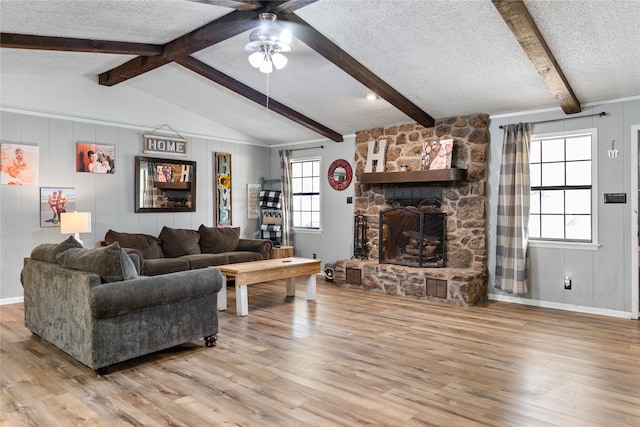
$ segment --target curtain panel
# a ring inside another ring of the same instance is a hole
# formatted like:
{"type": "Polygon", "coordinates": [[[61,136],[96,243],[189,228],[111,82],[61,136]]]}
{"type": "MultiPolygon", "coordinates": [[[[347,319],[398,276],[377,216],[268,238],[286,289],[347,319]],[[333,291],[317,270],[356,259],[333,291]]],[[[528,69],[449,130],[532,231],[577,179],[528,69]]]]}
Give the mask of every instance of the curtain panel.
{"type": "Polygon", "coordinates": [[[291,154],[290,150],[279,150],[280,159],[281,173],[282,197],[282,241],[284,246],[294,246],[294,234],[292,208],[292,190],[291,167],[291,154]]]}
{"type": "Polygon", "coordinates": [[[530,173],[529,169],[530,123],[520,123],[505,126],[502,154],[502,161],[500,171],[499,197],[497,213],[495,288],[515,295],[526,294],[528,290],[526,278],[527,274],[527,261],[528,227],[530,208],[530,173]]]}

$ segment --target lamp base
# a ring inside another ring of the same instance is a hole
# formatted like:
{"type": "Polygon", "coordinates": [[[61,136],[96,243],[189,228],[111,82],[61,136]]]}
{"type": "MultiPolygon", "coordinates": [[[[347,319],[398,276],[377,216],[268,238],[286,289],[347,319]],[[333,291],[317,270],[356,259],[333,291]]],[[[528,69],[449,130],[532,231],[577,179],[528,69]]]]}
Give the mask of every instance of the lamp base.
{"type": "Polygon", "coordinates": [[[80,238],[79,233],[76,232],[74,236],[75,240],[77,240],[84,248],[84,243],[80,238]]]}

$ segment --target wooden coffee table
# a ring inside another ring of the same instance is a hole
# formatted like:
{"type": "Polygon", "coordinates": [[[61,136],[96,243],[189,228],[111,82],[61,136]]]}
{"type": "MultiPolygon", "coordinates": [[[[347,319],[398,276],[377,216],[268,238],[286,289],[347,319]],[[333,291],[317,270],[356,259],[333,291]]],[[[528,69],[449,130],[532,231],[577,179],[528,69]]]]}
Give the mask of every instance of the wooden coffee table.
{"type": "Polygon", "coordinates": [[[226,310],[227,305],[226,284],[227,278],[235,278],[237,316],[248,316],[248,299],[247,286],[286,278],[286,296],[295,296],[295,278],[300,277],[306,277],[307,300],[316,300],[316,274],[321,272],[320,264],[322,260],[291,257],[291,258],[273,259],[225,265],[221,266],[215,266],[222,274],[224,281],[222,288],[218,295],[218,311],[226,310]]]}

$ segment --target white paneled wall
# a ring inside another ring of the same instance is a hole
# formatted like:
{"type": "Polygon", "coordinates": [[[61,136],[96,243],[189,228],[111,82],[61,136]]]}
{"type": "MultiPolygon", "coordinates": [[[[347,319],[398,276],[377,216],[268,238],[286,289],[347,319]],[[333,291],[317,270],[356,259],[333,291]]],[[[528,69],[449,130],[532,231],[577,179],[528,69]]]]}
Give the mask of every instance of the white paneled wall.
{"type": "MultiPolygon", "coordinates": [[[[92,232],[81,235],[86,247],[95,247],[109,229],[158,235],[164,225],[176,228],[197,228],[202,224],[214,227],[213,153],[219,151],[232,153],[233,225],[241,227],[242,237],[252,238],[258,222],[247,219],[246,183],[259,182],[261,177],[270,175],[270,148],[215,140],[202,137],[187,137],[189,143],[187,159],[196,161],[197,193],[196,212],[174,213],[134,213],[134,157],[142,154],[142,135],[148,130],[123,126],[98,124],[91,122],[1,111],[0,141],[38,145],[40,158],[39,186],[0,186],[0,302],[11,302],[22,298],[22,289],[19,279],[24,257],[28,256],[34,247],[42,243],[57,243],[64,239],[58,228],[40,228],[40,187],[74,187],[76,197],[76,211],[92,211],[92,232]],[[75,172],[75,142],[85,142],[112,145],[116,147],[115,174],[95,174],[75,172]]],[[[153,157],[171,157],[173,156],[149,155],[153,157]]]]}
{"type": "Polygon", "coordinates": [[[491,298],[597,313],[625,316],[632,311],[631,290],[631,218],[631,204],[603,204],[603,193],[627,193],[627,198],[632,197],[630,162],[631,127],[640,123],[640,100],[636,99],[586,107],[576,116],[608,112],[607,116],[570,119],[559,110],[497,117],[492,117],[489,176],[490,216],[489,260],[490,278],[489,292],[491,298]],[[515,298],[499,292],[492,287],[495,265],[495,233],[499,175],[503,133],[498,126],[518,122],[535,122],[560,119],[561,120],[534,125],[533,132],[537,134],[593,128],[597,128],[598,138],[597,159],[598,165],[597,192],[594,196],[598,202],[598,223],[599,247],[595,250],[585,250],[530,247],[529,294],[515,298]],[[621,153],[617,159],[609,159],[606,152],[614,138],[621,153]],[[564,275],[572,278],[572,290],[565,290],[563,284],[564,275]]]}

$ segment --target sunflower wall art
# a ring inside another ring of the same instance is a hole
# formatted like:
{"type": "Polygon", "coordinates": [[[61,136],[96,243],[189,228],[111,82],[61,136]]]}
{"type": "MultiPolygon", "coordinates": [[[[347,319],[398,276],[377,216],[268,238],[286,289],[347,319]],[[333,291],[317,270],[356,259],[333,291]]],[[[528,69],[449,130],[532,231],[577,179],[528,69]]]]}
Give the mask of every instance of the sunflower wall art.
{"type": "Polygon", "coordinates": [[[216,198],[216,223],[218,227],[232,226],[232,189],[231,185],[232,181],[231,166],[231,154],[227,153],[215,153],[214,157],[216,174],[215,178],[216,198]]]}

